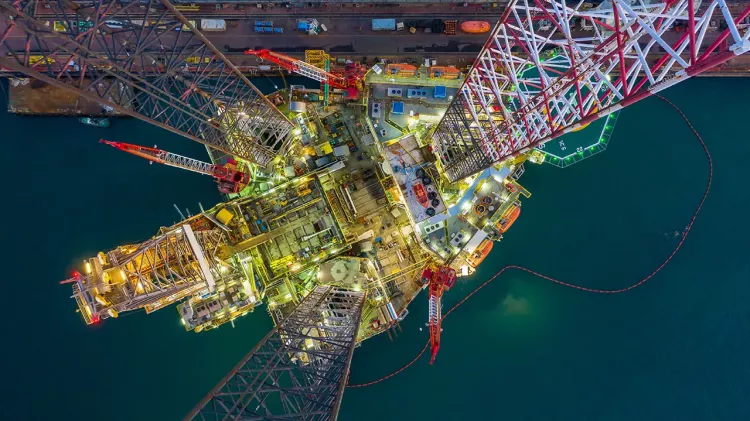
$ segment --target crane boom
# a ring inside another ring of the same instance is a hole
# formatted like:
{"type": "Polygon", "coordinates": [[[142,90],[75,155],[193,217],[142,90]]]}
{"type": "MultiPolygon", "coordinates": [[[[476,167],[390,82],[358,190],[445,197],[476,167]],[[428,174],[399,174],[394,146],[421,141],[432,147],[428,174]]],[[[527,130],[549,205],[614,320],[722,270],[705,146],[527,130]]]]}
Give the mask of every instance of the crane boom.
{"type": "Polygon", "coordinates": [[[110,141],[100,138],[100,142],[111,146],[122,151],[141,157],[150,161],[210,176],[216,179],[219,184],[220,190],[224,193],[232,193],[236,192],[249,182],[249,175],[236,169],[233,162],[223,165],[212,164],[208,163],[155,148],[146,147],[122,142],[110,141]]]}
{"type": "Polygon", "coordinates": [[[428,324],[430,332],[431,354],[430,364],[433,364],[440,346],[440,340],[442,328],[442,298],[443,292],[453,286],[456,281],[456,274],[455,270],[448,266],[443,266],[436,269],[428,268],[423,272],[422,278],[429,280],[428,324]]]}
{"type": "Polygon", "coordinates": [[[350,87],[346,78],[326,71],[303,61],[278,53],[266,49],[256,50],[248,49],[243,52],[247,55],[254,55],[262,59],[270,61],[290,71],[298,74],[329,85],[336,88],[344,89],[350,87]]]}

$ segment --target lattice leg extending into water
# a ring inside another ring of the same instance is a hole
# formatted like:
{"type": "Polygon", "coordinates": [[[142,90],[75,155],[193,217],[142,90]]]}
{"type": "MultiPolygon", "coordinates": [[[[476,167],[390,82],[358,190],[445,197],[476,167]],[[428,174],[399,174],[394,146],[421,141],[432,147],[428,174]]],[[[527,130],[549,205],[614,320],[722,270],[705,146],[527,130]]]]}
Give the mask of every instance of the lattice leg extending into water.
{"type": "Polygon", "coordinates": [[[459,180],[506,158],[526,151],[714,67],[750,50],[750,29],[740,24],[750,13],[750,6],[733,11],[724,0],[703,1],[685,0],[654,2],[639,0],[609,0],[592,9],[588,3],[541,0],[518,0],[511,3],[494,29],[457,95],[436,129],[432,139],[435,151],[449,180],[459,180]],[[726,21],[726,29],[718,30],[713,25],[720,20],[726,21]],[[672,31],[675,26],[684,28],[683,32],[672,31]]]}
{"type": "Polygon", "coordinates": [[[364,302],[364,292],[355,292],[328,286],[317,286],[282,323],[265,337],[217,386],[186,418],[190,420],[230,420],[278,419],[336,420],[348,375],[364,302]]]}

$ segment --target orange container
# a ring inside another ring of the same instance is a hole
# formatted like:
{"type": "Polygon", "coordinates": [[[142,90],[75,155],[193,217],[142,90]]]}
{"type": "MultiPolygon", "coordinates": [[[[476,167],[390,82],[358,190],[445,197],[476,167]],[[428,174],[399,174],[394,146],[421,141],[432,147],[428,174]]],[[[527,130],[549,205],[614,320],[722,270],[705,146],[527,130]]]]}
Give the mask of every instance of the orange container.
{"type": "Polygon", "coordinates": [[[462,32],[476,34],[488,32],[490,29],[490,23],[485,21],[466,21],[460,24],[460,28],[462,32]]]}

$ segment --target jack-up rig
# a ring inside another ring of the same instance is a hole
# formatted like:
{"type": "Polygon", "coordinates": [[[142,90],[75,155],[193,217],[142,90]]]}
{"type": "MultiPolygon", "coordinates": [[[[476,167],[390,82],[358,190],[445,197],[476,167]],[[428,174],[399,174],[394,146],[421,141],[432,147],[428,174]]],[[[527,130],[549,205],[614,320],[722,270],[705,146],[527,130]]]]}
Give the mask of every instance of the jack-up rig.
{"type": "MultiPolygon", "coordinates": [[[[238,197],[161,230],[151,239],[90,257],[69,281],[82,318],[89,324],[138,308],[151,312],[175,303],[187,330],[206,331],[250,312],[264,301],[276,326],[189,415],[188,419],[336,419],[356,343],[400,321],[416,291],[404,289],[417,283],[427,265],[453,263],[429,279],[433,360],[440,342],[439,295],[456,280],[448,271],[477,265],[518,215],[520,186],[515,182],[522,161],[539,146],[750,51],[750,30],[741,24],[750,14],[748,6],[736,14],[725,0],[673,0],[665,2],[610,0],[594,8],[552,0],[510,2],[442,115],[422,125],[423,130],[379,143],[387,128],[368,127],[381,158],[370,174],[342,171],[352,159],[323,160],[299,174],[293,169],[260,193],[238,197]],[[362,215],[365,192],[376,192],[385,212],[362,215]],[[591,31],[574,31],[574,21],[589,25],[591,31]],[[374,233],[376,224],[390,233],[386,238],[374,233]],[[713,19],[723,19],[723,26],[714,32],[713,19]],[[676,25],[686,29],[678,34],[669,30],[676,25]]],[[[167,0],[131,2],[93,0],[84,4],[66,1],[0,0],[0,68],[12,76],[33,78],[206,145],[213,164],[168,158],[169,152],[117,143],[111,145],[153,161],[194,170],[240,186],[245,175],[221,165],[229,159],[270,167],[287,156],[313,127],[289,118],[266,98],[237,67],[167,0]],[[58,18],[62,29],[45,24],[42,14],[58,18]]],[[[265,51],[256,55],[335,87],[352,88],[346,78],[265,51]]],[[[351,129],[333,114],[311,118],[337,134],[351,129]]],[[[325,156],[356,156],[357,145],[344,143],[325,156]]],[[[372,96],[367,103],[372,115],[385,100],[372,96]]]]}

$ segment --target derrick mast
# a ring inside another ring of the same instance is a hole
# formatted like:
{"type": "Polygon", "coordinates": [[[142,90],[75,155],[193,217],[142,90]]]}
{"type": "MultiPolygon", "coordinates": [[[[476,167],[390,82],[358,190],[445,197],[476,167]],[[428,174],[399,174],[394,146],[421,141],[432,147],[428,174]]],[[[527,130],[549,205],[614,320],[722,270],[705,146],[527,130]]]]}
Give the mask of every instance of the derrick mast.
{"type": "Polygon", "coordinates": [[[60,283],[72,283],[73,296],[86,323],[91,324],[108,317],[117,317],[119,313],[144,308],[148,314],[202,290],[210,292],[216,288],[217,282],[226,282],[230,279],[241,275],[241,271],[221,258],[221,250],[228,245],[228,233],[217,227],[203,226],[194,228],[189,223],[167,229],[144,243],[121,246],[107,253],[100,253],[84,262],[84,273],[75,272],[72,278],[60,283]]]}

